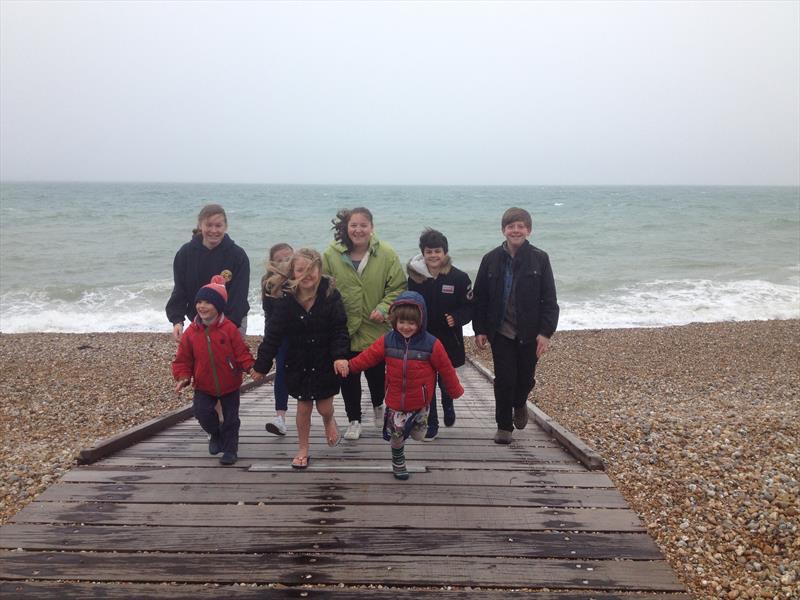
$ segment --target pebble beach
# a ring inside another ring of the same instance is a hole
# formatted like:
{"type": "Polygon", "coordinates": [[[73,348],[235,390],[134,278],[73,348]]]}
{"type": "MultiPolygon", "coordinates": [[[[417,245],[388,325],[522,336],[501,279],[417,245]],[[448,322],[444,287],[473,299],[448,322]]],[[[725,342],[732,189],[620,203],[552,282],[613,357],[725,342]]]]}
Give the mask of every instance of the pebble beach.
{"type": "MultiPolygon", "coordinates": [[[[699,324],[662,328],[567,331],[558,333],[537,371],[537,386],[530,397],[541,409],[584,440],[605,459],[608,474],[643,521],[681,579],[695,598],[799,598],[800,582],[800,320],[699,324]]],[[[169,334],[140,333],[36,334],[0,334],[0,483],[0,522],[4,523],[73,465],[76,453],[102,439],[187,404],[191,396],[174,394],[169,366],[176,347],[169,334]]],[[[468,353],[491,369],[491,353],[477,350],[468,338],[468,353]]],[[[261,339],[252,336],[247,341],[253,350],[261,339]]]]}

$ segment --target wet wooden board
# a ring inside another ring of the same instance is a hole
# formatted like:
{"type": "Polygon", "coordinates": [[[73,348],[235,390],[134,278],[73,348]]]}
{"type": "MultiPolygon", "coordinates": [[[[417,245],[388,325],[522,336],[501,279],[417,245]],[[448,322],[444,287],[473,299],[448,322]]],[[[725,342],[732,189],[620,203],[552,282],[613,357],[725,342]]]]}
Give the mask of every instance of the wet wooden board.
{"type": "MultiPolygon", "coordinates": [[[[206,586],[187,584],[174,585],[166,584],[132,584],[118,585],[102,583],[72,583],[39,581],[35,582],[0,583],[0,598],[24,598],[28,600],[85,600],[89,598],[103,598],[107,600],[124,600],[130,598],[157,598],[165,600],[218,600],[222,598],[233,600],[286,600],[299,598],[345,600],[413,600],[426,597],[434,597],[445,600],[504,600],[508,598],[532,598],[536,600],[587,600],[586,591],[530,591],[471,589],[467,591],[442,588],[434,590],[369,587],[340,589],[328,586],[280,587],[225,585],[206,586]]],[[[661,594],[620,592],[595,592],[588,597],[594,600],[692,600],[688,594],[661,594]]]]}
{"type": "MultiPolygon", "coordinates": [[[[73,469],[0,529],[0,596],[40,598],[217,598],[430,598],[498,600],[516,595],[511,589],[532,590],[538,600],[617,599],[688,600],[683,588],[639,519],[628,507],[604,472],[590,472],[531,422],[526,430],[515,432],[512,446],[494,445],[492,386],[471,368],[460,369],[467,395],[456,404],[458,419],[454,428],[441,428],[439,438],[430,444],[408,440],[407,461],[418,470],[407,483],[396,481],[388,471],[390,449],[372,424],[368,393],[364,393],[364,437],[328,449],[319,416],[314,414],[312,428],[312,467],[307,471],[289,471],[288,464],[296,449],[292,402],[288,416],[289,436],[277,437],[263,431],[263,423],[273,416],[272,386],[264,385],[242,395],[240,462],[225,468],[207,453],[207,436],[192,419],[94,464],[73,469]]],[[[345,419],[340,397],[334,401],[340,423],[345,419]]]]}
{"type": "MultiPolygon", "coordinates": [[[[314,470],[303,472],[260,472],[237,469],[221,469],[212,463],[206,468],[176,467],[116,467],[96,465],[73,468],[64,475],[63,482],[111,483],[194,484],[216,485],[221,484],[280,484],[304,482],[310,484],[328,483],[332,485],[345,484],[369,484],[386,483],[385,473],[322,473],[314,470]]],[[[575,473],[547,471],[532,469],[524,471],[498,470],[471,470],[466,475],[462,470],[432,469],[414,478],[413,485],[435,484],[457,486],[461,485],[486,487],[507,486],[601,488],[614,488],[613,484],[605,473],[584,471],[575,473]]]]}
{"type": "Polygon", "coordinates": [[[412,580],[416,586],[441,585],[441,573],[448,573],[449,585],[462,586],[520,587],[522,582],[531,587],[546,587],[557,581],[562,589],[601,590],[639,590],[644,586],[653,591],[680,591],[680,586],[670,568],[663,561],[565,561],[545,559],[506,558],[502,559],[464,556],[455,561],[450,557],[426,556],[423,562],[415,555],[377,557],[363,554],[314,556],[273,553],[265,554],[215,554],[212,566],[207,555],[171,553],[133,554],[50,552],[24,552],[0,552],[0,578],[5,579],[82,579],[90,572],[94,581],[135,581],[140,582],[167,581],[206,582],[210,568],[215,572],[214,580],[220,583],[256,583],[264,581],[280,581],[286,585],[319,584],[338,585],[406,585],[412,580]]]}
{"type": "Polygon", "coordinates": [[[190,504],[220,504],[242,502],[248,503],[299,504],[322,502],[387,505],[404,504],[457,506],[506,506],[597,508],[627,508],[626,502],[615,489],[557,489],[516,487],[512,486],[484,489],[475,486],[421,485],[413,482],[400,488],[394,483],[384,481],[370,484],[324,484],[312,485],[295,477],[293,483],[285,483],[279,486],[249,483],[238,484],[234,486],[209,486],[205,484],[165,484],[159,485],[128,483],[107,484],[63,483],[46,490],[38,499],[44,502],[116,502],[163,503],[165,498],[186,498],[190,504]]]}

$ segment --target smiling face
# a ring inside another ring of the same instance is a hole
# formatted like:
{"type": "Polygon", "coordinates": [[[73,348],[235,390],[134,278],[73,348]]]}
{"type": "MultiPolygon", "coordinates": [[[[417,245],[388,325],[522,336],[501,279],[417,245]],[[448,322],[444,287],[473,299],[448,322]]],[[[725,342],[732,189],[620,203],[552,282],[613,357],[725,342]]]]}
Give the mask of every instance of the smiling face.
{"type": "Polygon", "coordinates": [[[513,221],[502,228],[502,232],[506,239],[508,249],[513,253],[520,248],[532,231],[523,221],[513,221]]]}
{"type": "Polygon", "coordinates": [[[205,300],[199,300],[196,304],[196,310],[202,321],[206,323],[209,323],[216,319],[219,313],[213,304],[205,300]]]}
{"type": "Polygon", "coordinates": [[[298,282],[297,289],[302,292],[309,293],[315,293],[321,278],[321,271],[318,264],[313,264],[309,259],[299,256],[294,259],[292,278],[298,282]]]}
{"type": "Polygon", "coordinates": [[[361,250],[366,249],[369,245],[370,239],[373,232],[373,225],[368,216],[363,213],[352,213],[348,221],[347,228],[347,234],[356,249],[361,250]]]}
{"type": "Polygon", "coordinates": [[[221,214],[214,214],[202,220],[199,224],[199,228],[203,239],[202,243],[206,248],[213,249],[221,243],[227,230],[227,222],[225,216],[221,214]]]}
{"type": "Polygon", "coordinates": [[[419,329],[419,325],[415,321],[409,320],[398,319],[396,325],[396,329],[403,337],[408,338],[412,337],[419,329]]]}
{"type": "Polygon", "coordinates": [[[423,257],[426,265],[431,272],[437,272],[442,266],[447,255],[443,248],[431,248],[425,247],[423,250],[423,257]]]}

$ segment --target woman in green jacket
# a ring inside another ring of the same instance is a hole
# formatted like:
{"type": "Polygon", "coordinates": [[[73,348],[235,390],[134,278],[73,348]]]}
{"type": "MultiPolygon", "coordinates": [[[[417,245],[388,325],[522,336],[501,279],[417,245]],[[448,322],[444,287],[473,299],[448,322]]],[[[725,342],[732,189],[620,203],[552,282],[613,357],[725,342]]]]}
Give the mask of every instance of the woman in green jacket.
{"type": "MultiPolygon", "coordinates": [[[[381,241],[374,235],[373,216],[367,208],[359,207],[350,210],[340,210],[333,221],[334,239],[323,254],[323,272],[334,279],[343,299],[348,319],[348,330],[351,342],[351,359],[391,329],[387,319],[389,306],[406,287],[406,277],[397,254],[391,246],[381,241]]],[[[361,433],[361,383],[360,374],[350,374],[342,383],[341,390],[349,423],[344,439],[357,440],[361,433]]],[[[367,380],[373,406],[375,427],[383,428],[384,372],[386,366],[382,363],[364,372],[367,380]]]]}

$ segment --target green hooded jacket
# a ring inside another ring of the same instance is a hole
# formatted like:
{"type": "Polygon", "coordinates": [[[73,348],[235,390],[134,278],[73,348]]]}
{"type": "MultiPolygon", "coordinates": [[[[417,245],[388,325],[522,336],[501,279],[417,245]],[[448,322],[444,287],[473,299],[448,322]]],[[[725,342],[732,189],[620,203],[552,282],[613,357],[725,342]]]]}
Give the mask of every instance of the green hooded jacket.
{"type": "Polygon", "coordinates": [[[388,321],[379,324],[368,317],[375,308],[387,316],[390,305],[402,291],[406,290],[406,276],[399,259],[393,248],[373,235],[370,241],[369,249],[360,263],[358,272],[354,267],[343,243],[332,241],[322,256],[323,272],[335,280],[336,288],[341,293],[347,314],[347,322],[352,352],[358,352],[367,348],[376,340],[391,329],[388,321]]]}

